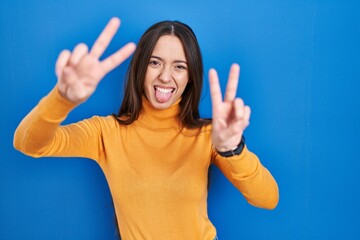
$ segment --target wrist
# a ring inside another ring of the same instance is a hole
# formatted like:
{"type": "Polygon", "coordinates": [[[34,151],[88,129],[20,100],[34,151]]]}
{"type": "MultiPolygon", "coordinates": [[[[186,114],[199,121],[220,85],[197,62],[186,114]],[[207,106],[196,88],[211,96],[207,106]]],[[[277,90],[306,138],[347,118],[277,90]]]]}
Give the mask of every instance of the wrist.
{"type": "Polygon", "coordinates": [[[232,149],[228,151],[220,151],[216,150],[219,155],[225,157],[230,157],[238,155],[240,155],[243,149],[244,149],[245,143],[245,138],[243,135],[240,142],[234,149],[232,149]]]}

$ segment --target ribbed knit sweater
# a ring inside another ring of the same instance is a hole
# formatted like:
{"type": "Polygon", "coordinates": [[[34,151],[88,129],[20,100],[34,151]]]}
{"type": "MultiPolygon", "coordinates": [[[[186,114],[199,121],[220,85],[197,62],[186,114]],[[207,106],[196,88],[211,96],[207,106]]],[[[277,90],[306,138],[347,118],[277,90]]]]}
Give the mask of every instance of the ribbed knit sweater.
{"type": "Polygon", "coordinates": [[[143,108],[138,119],[130,125],[119,124],[112,116],[101,117],[97,116],[72,124],[61,126],[61,123],[75,106],[62,97],[55,87],[23,120],[15,132],[14,143],[15,148],[26,154],[34,157],[49,156],[66,156],[83,157],[95,160],[101,168],[107,180],[113,199],[121,235],[123,240],[185,240],[212,240],[216,234],[216,229],[208,218],[207,205],[208,169],[211,164],[215,164],[253,206],[271,209],[275,207],[278,201],[278,189],[275,180],[255,155],[245,147],[240,155],[231,157],[221,157],[211,144],[211,125],[194,130],[182,129],[178,119],[180,108],[179,101],[168,109],[162,110],[154,109],[147,100],[143,97],[143,108]]]}

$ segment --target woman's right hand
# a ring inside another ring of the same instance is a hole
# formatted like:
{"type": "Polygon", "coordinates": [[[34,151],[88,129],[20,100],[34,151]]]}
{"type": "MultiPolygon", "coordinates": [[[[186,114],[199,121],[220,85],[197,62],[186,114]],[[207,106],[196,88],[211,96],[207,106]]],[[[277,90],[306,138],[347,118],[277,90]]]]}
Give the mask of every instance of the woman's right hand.
{"type": "Polygon", "coordinates": [[[113,54],[105,59],[101,61],[99,59],[106,49],[120,26],[120,20],[117,18],[112,18],[97,39],[89,52],[87,45],[81,43],[76,46],[72,52],[68,50],[63,50],[57,59],[55,71],[58,79],[57,86],[61,95],[68,100],[74,103],[81,103],[87,100],[92,95],[101,79],[109,72],[118,66],[130,56],[134,51],[136,47],[134,43],[129,43],[124,46],[113,54]]]}

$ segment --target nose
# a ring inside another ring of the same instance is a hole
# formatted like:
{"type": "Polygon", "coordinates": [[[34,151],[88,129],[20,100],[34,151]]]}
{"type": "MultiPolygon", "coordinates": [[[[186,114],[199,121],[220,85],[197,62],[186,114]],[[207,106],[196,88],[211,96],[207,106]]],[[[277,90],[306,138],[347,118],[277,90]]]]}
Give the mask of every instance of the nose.
{"type": "Polygon", "coordinates": [[[171,81],[172,77],[172,73],[170,68],[164,67],[160,73],[159,78],[160,80],[164,82],[168,82],[171,81]]]}

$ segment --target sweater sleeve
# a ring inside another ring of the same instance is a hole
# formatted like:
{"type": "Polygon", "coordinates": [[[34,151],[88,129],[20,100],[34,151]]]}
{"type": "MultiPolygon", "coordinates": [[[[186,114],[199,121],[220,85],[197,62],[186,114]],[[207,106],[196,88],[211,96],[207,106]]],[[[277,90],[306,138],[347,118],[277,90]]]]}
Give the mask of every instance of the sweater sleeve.
{"type": "Polygon", "coordinates": [[[99,160],[102,154],[101,135],[99,117],[96,117],[68,125],[60,126],[61,122],[66,118],[70,111],[77,106],[63,98],[58,91],[56,86],[48,95],[41,99],[37,106],[23,119],[15,131],[13,143],[15,148],[25,154],[33,157],[52,156],[84,157],[99,160]]]}
{"type": "Polygon", "coordinates": [[[212,161],[223,173],[229,180],[243,195],[250,204],[257,207],[268,209],[274,209],[278,203],[279,197],[279,193],[277,183],[271,174],[260,162],[256,155],[248,150],[246,145],[239,156],[223,157],[218,154],[214,148],[212,154],[212,161]]]}

